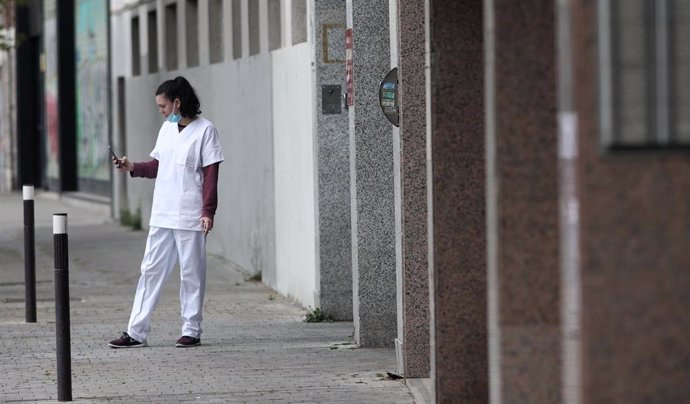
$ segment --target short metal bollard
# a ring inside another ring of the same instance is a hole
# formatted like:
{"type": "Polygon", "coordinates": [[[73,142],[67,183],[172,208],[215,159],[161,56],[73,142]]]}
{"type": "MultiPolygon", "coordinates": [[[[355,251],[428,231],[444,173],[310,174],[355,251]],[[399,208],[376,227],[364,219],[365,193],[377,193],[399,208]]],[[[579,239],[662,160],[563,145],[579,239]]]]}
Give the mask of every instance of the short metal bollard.
{"type": "Polygon", "coordinates": [[[70,314],[69,299],[68,243],[67,226],[67,213],[53,214],[55,281],[56,338],[57,350],[57,369],[58,401],[72,401],[71,370],[70,314]]]}
{"type": "Polygon", "coordinates": [[[24,231],[25,284],[25,314],[27,323],[36,323],[36,292],[35,269],[35,240],[34,217],[34,185],[23,185],[24,231]]]}

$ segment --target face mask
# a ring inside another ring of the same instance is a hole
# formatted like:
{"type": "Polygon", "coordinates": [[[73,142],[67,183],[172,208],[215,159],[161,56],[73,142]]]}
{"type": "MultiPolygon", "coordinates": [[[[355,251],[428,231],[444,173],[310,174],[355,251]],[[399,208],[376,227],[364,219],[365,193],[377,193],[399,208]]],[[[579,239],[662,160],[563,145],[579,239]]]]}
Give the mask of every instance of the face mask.
{"type": "Polygon", "coordinates": [[[177,115],[175,112],[175,104],[173,104],[173,109],[172,113],[167,116],[166,119],[169,122],[173,123],[177,123],[181,120],[182,116],[178,113],[177,115]]]}

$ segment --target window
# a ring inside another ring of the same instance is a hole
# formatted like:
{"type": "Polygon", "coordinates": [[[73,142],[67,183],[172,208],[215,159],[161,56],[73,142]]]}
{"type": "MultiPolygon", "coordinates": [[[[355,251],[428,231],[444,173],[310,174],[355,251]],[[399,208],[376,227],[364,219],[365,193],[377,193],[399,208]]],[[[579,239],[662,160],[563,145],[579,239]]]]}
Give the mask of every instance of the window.
{"type": "Polygon", "coordinates": [[[176,70],[178,66],[177,37],[177,8],[175,3],[166,6],[165,11],[166,28],[165,32],[166,56],[166,66],[168,70],[176,70]]]}
{"type": "Polygon", "coordinates": [[[232,0],[232,27],[233,49],[233,59],[237,59],[242,57],[242,23],[241,4],[241,0],[232,0]]]}
{"type": "Polygon", "coordinates": [[[674,89],[671,93],[671,104],[676,107],[671,111],[671,125],[670,129],[674,139],[678,144],[690,145],[690,47],[685,40],[690,37],[690,2],[679,0],[671,1],[672,6],[669,12],[671,29],[670,34],[670,52],[669,56],[671,69],[671,74],[669,88],[674,89]]]}
{"type": "Polygon", "coordinates": [[[268,18],[269,40],[269,51],[272,50],[279,49],[281,46],[281,7],[280,0],[268,0],[268,18]]]}
{"type": "Polygon", "coordinates": [[[186,11],[185,15],[186,21],[186,35],[187,67],[194,67],[199,65],[199,41],[198,18],[198,0],[186,0],[186,11]]]}
{"type": "Polygon", "coordinates": [[[308,41],[307,40],[307,23],[306,0],[293,0],[292,3],[291,15],[292,25],[292,45],[308,41]]]}
{"type": "Polygon", "coordinates": [[[149,73],[153,73],[158,72],[158,51],[157,28],[157,21],[156,10],[152,10],[148,12],[147,20],[148,22],[148,51],[149,49],[148,57],[148,61],[149,73]]]}
{"type": "Polygon", "coordinates": [[[209,0],[209,47],[210,63],[215,63],[222,62],[224,57],[223,47],[224,43],[223,38],[223,28],[222,24],[223,18],[223,0],[209,0]]]}
{"type": "Polygon", "coordinates": [[[137,76],[141,74],[141,66],[140,43],[140,29],[139,18],[140,17],[136,16],[131,19],[131,39],[132,61],[132,72],[133,76],[137,76]]]}
{"type": "Polygon", "coordinates": [[[599,18],[600,109],[602,141],[603,147],[610,150],[690,148],[690,66],[690,49],[682,43],[690,32],[690,2],[682,0],[599,0],[598,8],[599,18]]]}
{"type": "Polygon", "coordinates": [[[260,29],[259,6],[259,1],[248,1],[248,12],[249,44],[249,55],[257,55],[260,51],[260,29]]]}

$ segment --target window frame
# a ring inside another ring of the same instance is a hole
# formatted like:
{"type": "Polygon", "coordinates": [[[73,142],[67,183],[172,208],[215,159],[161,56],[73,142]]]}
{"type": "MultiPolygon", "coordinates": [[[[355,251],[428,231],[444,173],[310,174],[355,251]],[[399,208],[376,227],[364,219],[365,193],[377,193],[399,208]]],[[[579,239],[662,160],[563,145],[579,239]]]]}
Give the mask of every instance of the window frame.
{"type": "Polygon", "coordinates": [[[680,140],[676,135],[675,108],[678,107],[675,94],[672,89],[674,56],[672,51],[674,42],[673,32],[674,24],[672,4],[665,0],[644,0],[645,14],[653,16],[644,20],[645,51],[646,53],[644,62],[648,72],[645,84],[646,121],[645,142],[639,143],[626,138],[619,126],[621,107],[618,102],[620,95],[617,90],[618,80],[615,75],[620,75],[622,69],[617,65],[619,48],[614,33],[616,29],[614,0],[597,0],[598,53],[598,86],[600,146],[604,152],[655,150],[690,150],[690,140],[680,140]]]}

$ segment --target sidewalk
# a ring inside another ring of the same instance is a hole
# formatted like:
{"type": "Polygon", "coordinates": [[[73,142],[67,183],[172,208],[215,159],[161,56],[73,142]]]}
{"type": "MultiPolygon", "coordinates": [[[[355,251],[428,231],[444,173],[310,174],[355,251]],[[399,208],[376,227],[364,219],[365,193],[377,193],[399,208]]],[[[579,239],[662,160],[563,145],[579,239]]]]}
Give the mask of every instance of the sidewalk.
{"type": "Polygon", "coordinates": [[[68,213],[73,399],[78,402],[143,402],[166,403],[188,402],[257,403],[413,403],[412,398],[403,382],[386,379],[386,372],[397,369],[394,349],[354,349],[352,343],[353,323],[303,323],[305,311],[259,283],[248,281],[228,263],[209,255],[202,346],[181,350],[173,345],[179,335],[179,276],[172,275],[154,315],[152,334],[147,348],[116,350],[106,347],[107,341],[116,338],[126,328],[146,238],[146,232],[129,230],[112,222],[110,218],[38,193],[36,200],[36,235],[37,323],[25,324],[23,240],[23,213],[21,194],[0,194],[0,354],[0,402],[54,402],[57,396],[55,347],[52,224],[52,213],[68,213]]]}

